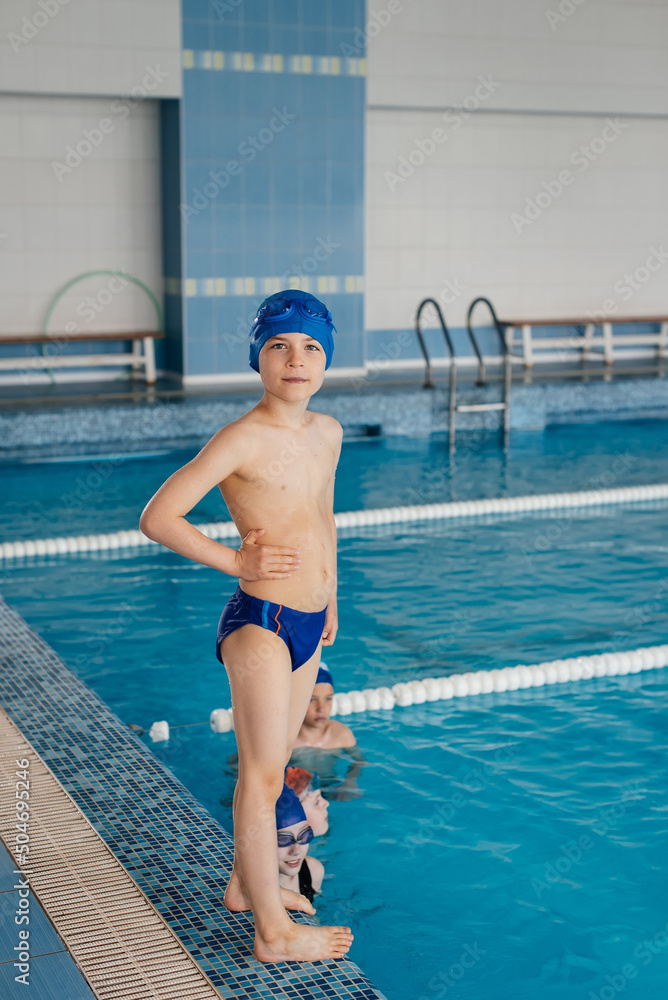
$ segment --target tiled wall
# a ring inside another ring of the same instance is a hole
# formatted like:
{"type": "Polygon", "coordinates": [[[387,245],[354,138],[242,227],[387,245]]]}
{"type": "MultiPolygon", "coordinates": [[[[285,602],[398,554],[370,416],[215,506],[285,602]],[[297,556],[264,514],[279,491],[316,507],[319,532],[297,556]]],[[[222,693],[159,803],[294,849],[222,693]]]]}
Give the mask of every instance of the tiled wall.
{"type": "Polygon", "coordinates": [[[668,202],[663,166],[668,160],[668,125],[664,121],[618,118],[623,128],[617,136],[602,117],[477,114],[456,128],[445,126],[440,112],[412,112],[405,115],[379,111],[369,114],[368,170],[367,325],[374,330],[410,325],[420,298],[434,293],[442,302],[446,317],[455,327],[464,325],[468,305],[476,295],[487,294],[504,317],[570,317],[602,309],[607,299],[615,299],[618,315],[666,314],[668,261],[662,253],[631,284],[623,277],[644,266],[653,248],[660,249],[668,202]],[[416,139],[426,139],[439,127],[448,136],[410,176],[395,182],[398,160],[417,148],[416,139]],[[578,153],[576,166],[570,160],[572,152],[609,133],[616,136],[591,164],[578,153]],[[558,174],[569,167],[572,181],[562,186],[558,174]],[[536,206],[527,212],[527,198],[536,206]]]}
{"type": "MultiPolygon", "coordinates": [[[[560,318],[604,310],[613,316],[666,313],[668,264],[661,243],[668,196],[663,176],[668,154],[668,123],[657,115],[668,97],[668,64],[661,49],[668,34],[668,4],[593,0],[567,5],[548,2],[423,0],[406,4],[370,37],[367,124],[367,174],[366,321],[369,359],[386,354],[389,343],[401,359],[419,356],[412,337],[400,344],[398,330],[413,328],[416,306],[425,295],[438,297],[462,354],[468,351],[462,328],[469,303],[479,294],[488,295],[505,317],[560,318]]],[[[388,5],[380,0],[370,0],[369,20],[388,5]]],[[[434,339],[434,350],[443,355],[443,345],[434,339]]]]}
{"type": "MultiPolygon", "coordinates": [[[[158,102],[154,100],[130,101],[119,98],[0,95],[0,132],[2,136],[0,202],[0,333],[41,332],[49,303],[60,288],[80,274],[97,269],[118,269],[141,279],[160,297],[162,282],[160,260],[161,217],[160,206],[158,102]]],[[[149,299],[133,285],[104,274],[73,287],[54,312],[49,331],[155,329],[156,317],[149,299]]],[[[26,378],[45,378],[36,371],[29,370],[26,378]]]]}
{"type": "Polygon", "coordinates": [[[34,94],[93,96],[131,94],[135,87],[141,86],[147,66],[159,67],[165,75],[163,93],[172,97],[180,95],[180,0],[50,0],[4,0],[0,6],[0,92],[34,94]]]}
{"type": "MultiPolygon", "coordinates": [[[[549,0],[367,0],[135,0],[102,0],[66,5],[32,32],[35,9],[25,0],[8,0],[0,12],[0,36],[6,51],[0,72],[0,110],[6,180],[0,192],[0,333],[40,329],[49,295],[76,273],[100,267],[126,267],[159,294],[163,275],[167,338],[158,362],[187,382],[254,380],[247,363],[247,333],[253,313],[266,294],[292,283],[313,292],[329,304],[339,331],[333,368],[358,372],[365,362],[419,357],[412,328],[417,304],[427,294],[440,299],[460,352],[469,351],[462,331],[466,308],[476,294],[490,295],[501,313],[553,317],[598,310],[639,315],[667,310],[661,219],[668,208],[668,191],[662,177],[668,146],[665,106],[668,70],[661,47],[668,28],[668,5],[647,0],[595,0],[558,6],[549,0]],[[150,66],[161,72],[159,84],[70,175],[56,179],[50,164],[109,112],[115,95],[128,94],[150,66]]],[[[133,309],[124,315],[119,297],[104,314],[105,327],[124,329],[153,321],[140,297],[133,294],[133,309]]]]}
{"type": "MultiPolygon", "coordinates": [[[[247,336],[252,316],[263,297],[285,286],[301,287],[325,299],[339,331],[333,365],[356,369],[363,361],[363,182],[365,82],[364,46],[355,48],[355,30],[364,23],[364,0],[246,0],[242,3],[184,0],[183,195],[184,291],[186,326],[184,353],[186,381],[248,371],[247,336]]],[[[178,293],[181,287],[168,276],[167,291],[178,293]]]]}
{"type": "Polygon", "coordinates": [[[379,30],[370,30],[368,98],[370,106],[437,107],[457,104],[475,87],[479,73],[492,74],[504,84],[485,106],[509,110],[600,112],[664,114],[668,76],[665,46],[668,33],[668,5],[658,0],[450,0],[368,0],[368,21],[378,12],[379,30]],[[400,8],[388,18],[388,7],[400,8]]]}
{"type": "MultiPolygon", "coordinates": [[[[158,99],[181,95],[181,29],[180,0],[78,0],[35,3],[30,0],[8,0],[0,5],[0,283],[0,334],[41,332],[50,300],[64,284],[83,272],[105,269],[124,270],[142,280],[160,300],[162,294],[159,119],[158,99]]],[[[54,314],[49,331],[155,329],[156,316],[149,300],[134,284],[120,284],[107,274],[74,286],[54,314]]],[[[48,379],[42,368],[30,365],[2,376],[0,381],[42,382],[48,379]]],[[[40,348],[2,347],[2,357],[40,353],[40,348]]],[[[82,369],[66,372],[60,369],[56,379],[90,379],[91,373],[82,369]]],[[[98,345],[76,345],[76,353],[101,352],[98,345]]],[[[72,348],[59,340],[56,351],[66,353],[72,348]]],[[[105,354],[120,350],[121,344],[110,344],[105,354]]],[[[113,369],[97,369],[109,378],[116,374],[113,369]]],[[[162,345],[158,346],[158,363],[163,363],[162,345]]]]}
{"type": "MultiPolygon", "coordinates": [[[[338,329],[335,367],[358,370],[364,358],[363,305],[365,45],[359,34],[365,18],[364,0],[185,0],[184,4],[93,0],[78,11],[66,6],[49,16],[18,0],[10,0],[0,15],[7,30],[5,65],[18,70],[7,75],[7,89],[22,93],[0,99],[0,125],[8,137],[0,223],[4,302],[0,333],[40,332],[51,295],[78,273],[104,268],[125,269],[143,281],[160,297],[164,280],[167,342],[159,348],[158,364],[189,381],[248,372],[247,337],[250,319],[264,296],[284,286],[302,287],[327,301],[338,329]],[[56,176],[52,164],[84,140],[85,153],[73,168],[56,176]],[[95,130],[104,118],[113,126],[92,149],[82,130],[95,130]],[[134,94],[151,70],[149,93],[134,94]],[[130,93],[130,115],[116,111],[130,93]]],[[[142,329],[156,322],[135,288],[129,296],[119,296],[89,323],[90,329],[142,329]]],[[[70,296],[53,322],[64,329],[84,297],[99,289],[85,286],[70,296]]],[[[2,355],[24,353],[20,348],[4,347],[2,355]]],[[[37,369],[32,380],[47,378],[37,369]]],[[[91,377],[80,369],[73,377],[91,377]]]]}

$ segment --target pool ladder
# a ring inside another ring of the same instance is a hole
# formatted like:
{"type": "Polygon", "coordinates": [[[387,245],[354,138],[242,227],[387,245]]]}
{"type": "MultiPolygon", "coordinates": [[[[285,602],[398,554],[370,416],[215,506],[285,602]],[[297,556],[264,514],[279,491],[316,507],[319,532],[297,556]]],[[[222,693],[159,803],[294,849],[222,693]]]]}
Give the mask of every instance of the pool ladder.
{"type": "Polygon", "coordinates": [[[478,377],[476,384],[483,387],[487,384],[484,358],[481,352],[473,330],[471,320],[474,309],[478,303],[485,303],[489,308],[495,328],[500,338],[504,363],[503,398],[501,402],[465,404],[457,402],[457,373],[456,356],[449,330],[438,302],[432,298],[425,298],[419,305],[416,316],[416,332],[425,363],[425,377],[424,388],[433,390],[432,367],[422,332],[421,319],[424,308],[432,304],[436,311],[450,357],[449,376],[450,394],[449,417],[449,445],[451,453],[455,450],[456,413],[503,410],[503,426],[504,446],[508,445],[511,386],[511,361],[508,349],[503,325],[499,320],[490,301],[484,297],[478,297],[470,305],[467,316],[467,331],[478,362],[478,377]]]}

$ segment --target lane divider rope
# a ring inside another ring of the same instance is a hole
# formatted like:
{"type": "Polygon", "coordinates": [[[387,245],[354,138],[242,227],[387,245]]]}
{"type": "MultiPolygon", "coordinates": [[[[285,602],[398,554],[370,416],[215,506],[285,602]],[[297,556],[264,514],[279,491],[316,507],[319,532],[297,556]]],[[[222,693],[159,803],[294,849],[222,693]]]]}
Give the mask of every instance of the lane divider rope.
{"type": "MultiPolygon", "coordinates": [[[[586,655],[535,664],[456,674],[398,683],[390,687],[335,693],[331,715],[345,716],[366,711],[391,710],[398,706],[403,707],[450,699],[511,691],[535,687],[630,674],[666,667],[668,663],[668,644],[620,652],[586,655]]],[[[221,708],[211,712],[210,725],[213,732],[224,733],[234,730],[233,709],[221,708]]],[[[169,724],[165,719],[151,725],[149,736],[155,743],[169,739],[169,724]]]]}
{"type": "MultiPolygon", "coordinates": [[[[371,509],[337,513],[335,519],[337,530],[407,522],[510,513],[551,511],[573,508],[668,499],[668,483],[611,489],[498,498],[371,509]]],[[[146,536],[138,529],[107,533],[5,542],[0,545],[0,562],[29,557],[57,556],[158,545],[146,536]]],[[[220,521],[194,525],[206,536],[216,540],[239,537],[233,521],[220,521]]]]}

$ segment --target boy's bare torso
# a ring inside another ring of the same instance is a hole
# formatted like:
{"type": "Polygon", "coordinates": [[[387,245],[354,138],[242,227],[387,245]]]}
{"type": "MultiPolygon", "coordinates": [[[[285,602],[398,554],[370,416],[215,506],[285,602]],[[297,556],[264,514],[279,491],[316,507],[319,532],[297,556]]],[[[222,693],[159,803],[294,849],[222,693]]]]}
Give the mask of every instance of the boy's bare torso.
{"type": "Polygon", "coordinates": [[[326,607],[336,583],[336,553],[331,517],[331,490],[337,456],[335,421],[325,415],[307,412],[308,421],[298,429],[270,424],[253,410],[234,423],[244,429],[248,442],[247,453],[243,463],[218,486],[242,539],[253,528],[264,528],[259,544],[287,546],[298,550],[302,563],[287,579],[240,581],[242,589],[251,595],[299,610],[313,612],[326,607]]]}

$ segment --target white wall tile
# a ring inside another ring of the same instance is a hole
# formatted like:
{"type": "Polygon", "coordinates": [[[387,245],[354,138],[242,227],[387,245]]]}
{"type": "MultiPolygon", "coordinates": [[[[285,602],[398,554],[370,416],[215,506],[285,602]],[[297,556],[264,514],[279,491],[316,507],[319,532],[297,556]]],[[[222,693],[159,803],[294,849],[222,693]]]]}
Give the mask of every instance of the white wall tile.
{"type": "MultiPolygon", "coordinates": [[[[132,117],[123,122],[59,182],[52,168],[52,159],[63,159],[68,144],[76,147],[84,128],[92,129],[109,114],[110,98],[23,96],[4,95],[0,97],[0,122],[9,122],[8,131],[13,137],[6,156],[0,153],[0,231],[9,234],[0,244],[0,291],[11,292],[12,298],[0,297],[0,332],[36,331],[54,294],[65,282],[84,271],[102,268],[124,268],[146,281],[156,292],[161,286],[161,252],[159,164],[157,160],[158,103],[146,101],[135,109],[132,117]]],[[[146,320],[131,297],[124,297],[123,313],[108,312],[106,322],[121,323],[124,330],[146,320]]],[[[82,296],[75,292],[73,302],[66,303],[66,310],[74,311],[82,296]]]]}
{"type": "Polygon", "coordinates": [[[30,0],[6,0],[0,7],[0,91],[18,93],[117,95],[128,93],[141,82],[147,65],[160,66],[170,74],[152,96],[181,96],[181,19],[180,0],[90,0],[66,5],[27,43],[14,52],[7,37],[10,32],[20,33],[22,16],[31,17],[37,8],[30,0]]]}
{"type": "MultiPolygon", "coordinates": [[[[456,276],[468,290],[447,308],[446,319],[453,325],[463,325],[468,304],[476,293],[492,295],[492,290],[501,289],[500,302],[507,313],[524,312],[534,316],[562,316],[597,307],[627,270],[641,266],[652,245],[660,245],[668,212],[668,194],[661,165],[668,161],[668,123],[659,120],[631,118],[629,127],[582,173],[569,161],[573,151],[602,135],[606,119],[589,116],[497,115],[487,113],[473,116],[392,192],[383,178],[414,145],[415,137],[427,136],[439,113],[370,111],[367,141],[367,324],[371,329],[390,328],[416,308],[421,298],[436,294],[444,278],[456,276]],[[534,199],[567,168],[575,178],[531,224],[518,233],[511,216],[525,213],[527,199],[534,199]],[[376,266],[376,255],[381,255],[383,267],[376,266]]],[[[651,308],[663,312],[668,304],[668,264],[623,307],[635,313],[651,308]]]]}
{"type": "MultiPolygon", "coordinates": [[[[3,317],[3,327],[0,333],[0,343],[3,332],[9,334],[21,331],[22,325],[26,319],[26,303],[23,295],[12,292],[2,291],[3,299],[2,309],[3,317]]],[[[37,315],[35,311],[34,321],[37,322],[37,315]]]]}
{"type": "Polygon", "coordinates": [[[668,95],[668,61],[665,57],[665,40],[668,36],[668,4],[646,4],[633,1],[587,0],[552,31],[545,12],[559,8],[552,0],[425,0],[405,5],[389,24],[369,40],[368,100],[371,105],[444,106],[461,100],[471,92],[478,75],[492,73],[503,84],[487,103],[487,107],[520,110],[626,111],[663,113],[668,95]]]}

